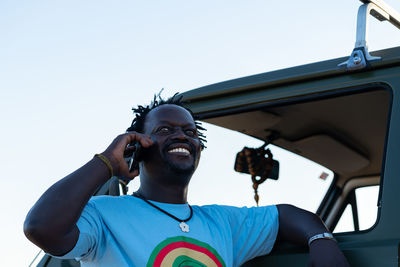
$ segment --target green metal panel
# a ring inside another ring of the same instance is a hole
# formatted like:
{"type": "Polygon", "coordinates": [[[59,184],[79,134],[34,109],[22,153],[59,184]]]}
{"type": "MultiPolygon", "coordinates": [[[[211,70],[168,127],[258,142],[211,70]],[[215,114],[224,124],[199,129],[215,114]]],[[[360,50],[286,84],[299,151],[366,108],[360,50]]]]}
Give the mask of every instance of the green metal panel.
{"type": "MultiPolygon", "coordinates": [[[[398,242],[393,240],[385,243],[372,242],[369,244],[355,244],[352,249],[344,249],[343,251],[351,266],[370,267],[391,267],[398,266],[397,254],[398,246],[398,242]]],[[[260,266],[277,267],[288,266],[293,267],[300,266],[302,267],[307,266],[309,257],[306,251],[302,253],[286,251],[283,253],[274,253],[266,257],[259,257],[252,260],[241,266],[246,267],[260,266]]]]}
{"type": "MultiPolygon", "coordinates": [[[[344,57],[336,59],[315,63],[289,68],[281,70],[264,73],[231,80],[210,85],[199,88],[183,93],[184,99],[188,101],[195,102],[203,99],[214,98],[218,96],[222,96],[225,97],[232,94],[236,94],[242,92],[248,92],[262,88],[267,88],[296,83],[308,80],[315,80],[337,75],[350,73],[345,69],[337,66],[348,59],[348,57],[344,57]]],[[[400,64],[400,47],[397,47],[378,51],[370,53],[373,55],[382,57],[381,61],[372,62],[370,66],[372,69],[387,68],[390,66],[400,64]]]]}
{"type": "Polygon", "coordinates": [[[240,91],[234,94],[223,95],[212,97],[196,99],[192,98],[188,105],[196,114],[200,115],[211,112],[227,110],[234,108],[245,107],[252,105],[274,103],[278,101],[286,100],[295,97],[311,95],[326,92],[332,92],[336,91],[368,84],[393,82],[392,75],[395,80],[399,72],[399,67],[393,67],[385,69],[378,69],[373,71],[358,73],[352,73],[338,76],[334,76],[330,78],[310,80],[299,83],[270,87],[261,86],[257,88],[255,87],[250,90],[240,91]]]}

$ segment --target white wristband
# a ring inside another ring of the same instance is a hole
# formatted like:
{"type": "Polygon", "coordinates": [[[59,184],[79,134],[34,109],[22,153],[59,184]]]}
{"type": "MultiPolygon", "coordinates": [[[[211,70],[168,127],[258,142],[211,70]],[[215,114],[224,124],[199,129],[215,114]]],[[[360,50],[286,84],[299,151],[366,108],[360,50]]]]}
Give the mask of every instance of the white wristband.
{"type": "Polygon", "coordinates": [[[313,236],[309,238],[308,243],[309,247],[310,246],[312,242],[318,239],[331,239],[335,241],[336,241],[331,233],[321,233],[323,234],[318,234],[313,236]]]}

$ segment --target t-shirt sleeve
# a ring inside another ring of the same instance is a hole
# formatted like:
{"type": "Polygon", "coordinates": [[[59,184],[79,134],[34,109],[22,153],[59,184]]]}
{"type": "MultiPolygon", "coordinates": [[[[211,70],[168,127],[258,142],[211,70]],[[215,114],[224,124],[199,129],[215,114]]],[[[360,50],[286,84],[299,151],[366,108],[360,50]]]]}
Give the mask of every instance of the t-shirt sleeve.
{"type": "Polygon", "coordinates": [[[264,206],[266,207],[238,208],[232,208],[228,209],[229,215],[229,219],[232,231],[233,246],[234,264],[235,266],[239,266],[251,259],[260,256],[268,254],[273,248],[278,233],[279,225],[279,220],[278,211],[276,206],[264,206]]]}
{"type": "Polygon", "coordinates": [[[103,235],[102,230],[102,221],[98,211],[95,206],[95,204],[90,201],[89,202],[84,209],[77,223],[77,226],[79,230],[79,238],[73,249],[64,255],[62,256],[56,256],[54,257],[65,259],[71,259],[75,258],[77,261],[84,260],[89,260],[94,258],[97,252],[97,249],[103,235]]]}

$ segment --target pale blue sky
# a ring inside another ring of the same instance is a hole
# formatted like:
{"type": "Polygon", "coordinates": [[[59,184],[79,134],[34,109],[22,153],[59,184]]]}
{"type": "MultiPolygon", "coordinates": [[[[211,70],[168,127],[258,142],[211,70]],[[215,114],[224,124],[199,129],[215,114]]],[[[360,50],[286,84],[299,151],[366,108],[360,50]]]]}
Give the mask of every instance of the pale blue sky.
{"type": "MultiPolygon", "coordinates": [[[[355,0],[317,1],[240,1],[236,0],[204,1],[173,0],[169,1],[75,1],[20,1],[2,0],[0,4],[0,120],[2,125],[0,138],[2,175],[0,182],[3,194],[0,209],[2,213],[0,253],[0,266],[27,266],[39,250],[23,237],[22,224],[26,213],[46,188],[90,159],[94,153],[101,152],[115,136],[126,129],[132,118],[130,108],[138,104],[148,103],[153,94],[165,87],[164,96],[168,96],[177,91],[181,92],[212,83],[307,63],[349,55],[354,46],[357,8],[361,3],[355,0]]],[[[369,41],[370,51],[400,45],[400,31],[387,23],[381,23],[371,18],[369,41]]],[[[199,177],[191,189],[194,203],[202,203],[200,186],[199,177]]],[[[201,165],[216,155],[220,160],[225,156],[205,151],[201,165]]],[[[389,4],[400,12],[400,1],[386,0],[389,4]]],[[[207,201],[219,201],[207,195],[207,201]]]]}

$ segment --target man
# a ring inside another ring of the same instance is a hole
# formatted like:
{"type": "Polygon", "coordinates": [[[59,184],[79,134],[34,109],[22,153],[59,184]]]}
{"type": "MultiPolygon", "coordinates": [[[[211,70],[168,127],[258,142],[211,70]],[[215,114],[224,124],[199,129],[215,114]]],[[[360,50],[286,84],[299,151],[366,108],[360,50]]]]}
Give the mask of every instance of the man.
{"type": "Polygon", "coordinates": [[[154,99],[151,105],[134,109],[136,116],[128,132],[117,137],[103,153],[97,155],[85,165],[56,183],[47,190],[28,213],[24,226],[24,232],[31,241],[50,254],[65,258],[75,258],[81,261],[83,266],[238,266],[257,256],[268,254],[277,239],[310,246],[310,266],[349,266],[345,258],[323,223],[316,215],[289,205],[270,206],[257,208],[240,208],[213,205],[207,206],[191,206],[186,202],[189,182],[198,164],[205,140],[201,132],[203,128],[195,121],[190,110],[184,108],[179,98],[174,96],[166,101],[154,99]],[[131,179],[139,175],[140,170],[140,189],[132,196],[113,197],[109,196],[94,197],[89,201],[95,190],[113,175],[131,179]],[[139,164],[139,170],[130,171],[124,157],[133,141],[142,145],[142,159],[139,164]]]}

